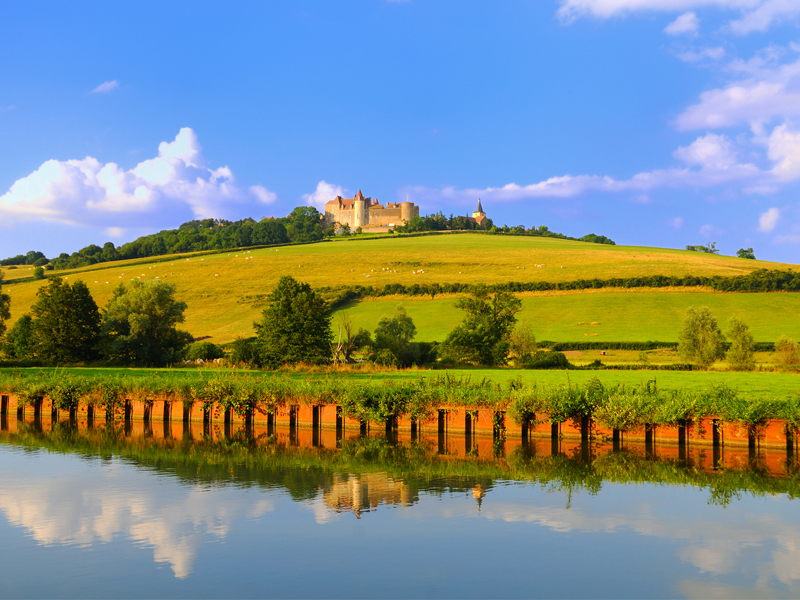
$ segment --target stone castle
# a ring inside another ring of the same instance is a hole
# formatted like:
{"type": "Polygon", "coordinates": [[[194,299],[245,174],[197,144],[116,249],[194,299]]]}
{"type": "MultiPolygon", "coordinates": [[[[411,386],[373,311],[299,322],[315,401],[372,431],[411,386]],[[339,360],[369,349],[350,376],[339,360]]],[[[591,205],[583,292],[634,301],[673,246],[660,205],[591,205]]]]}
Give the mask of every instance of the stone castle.
{"type": "Polygon", "coordinates": [[[419,207],[412,202],[388,203],[384,206],[379,203],[377,199],[365,198],[360,189],[354,198],[345,199],[339,196],[325,204],[324,211],[324,220],[326,224],[336,223],[343,225],[347,224],[353,230],[361,226],[362,230],[369,229],[378,229],[399,226],[409,221],[415,216],[419,216],[419,207]]]}

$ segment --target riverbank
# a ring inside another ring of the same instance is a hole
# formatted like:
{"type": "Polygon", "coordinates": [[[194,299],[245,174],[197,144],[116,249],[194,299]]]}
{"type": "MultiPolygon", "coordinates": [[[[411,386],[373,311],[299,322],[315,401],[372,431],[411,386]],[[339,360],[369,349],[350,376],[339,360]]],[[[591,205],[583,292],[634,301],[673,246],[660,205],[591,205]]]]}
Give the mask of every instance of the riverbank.
{"type": "Polygon", "coordinates": [[[416,371],[364,376],[212,370],[124,370],[34,369],[0,371],[0,392],[4,414],[85,414],[95,420],[240,421],[252,424],[364,429],[368,427],[418,431],[468,431],[487,436],[526,437],[530,435],[636,437],[709,444],[772,445],[793,450],[800,425],[800,397],[795,386],[796,377],[788,374],[762,374],[771,377],[783,375],[784,389],[773,385],[778,379],[767,379],[746,389],[734,385],[738,380],[750,380],[759,374],[718,374],[739,376],[722,378],[696,377],[714,373],[657,373],[635,373],[639,381],[630,379],[631,373],[581,372],[581,379],[572,372],[468,371],[450,372],[416,371]],[[496,376],[494,381],[481,374],[496,376]]]}

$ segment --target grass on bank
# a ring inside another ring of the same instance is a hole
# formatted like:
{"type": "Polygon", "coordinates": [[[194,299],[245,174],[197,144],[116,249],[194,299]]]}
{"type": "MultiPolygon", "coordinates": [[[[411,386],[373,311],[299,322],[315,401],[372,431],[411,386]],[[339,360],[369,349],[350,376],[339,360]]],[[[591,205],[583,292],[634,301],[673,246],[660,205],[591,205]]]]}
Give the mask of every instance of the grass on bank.
{"type": "Polygon", "coordinates": [[[85,369],[7,369],[0,371],[0,390],[17,394],[24,404],[31,404],[48,395],[56,407],[65,409],[76,406],[79,398],[117,411],[125,398],[153,399],[160,397],[216,403],[242,414],[249,410],[273,410],[291,403],[340,405],[348,416],[379,422],[393,415],[406,415],[412,418],[429,418],[434,408],[450,406],[482,407],[506,411],[514,423],[521,424],[533,419],[559,422],[590,415],[604,426],[631,431],[649,423],[673,425],[682,419],[711,416],[761,427],[768,419],[784,419],[794,428],[800,427],[800,393],[796,376],[783,373],[704,373],[602,372],[552,372],[488,371],[489,379],[481,370],[446,372],[400,372],[379,376],[250,372],[236,371],[85,369]]]}
{"type": "MultiPolygon", "coordinates": [[[[162,256],[149,262],[109,263],[71,272],[61,272],[69,281],[84,280],[100,307],[107,302],[117,284],[132,278],[151,279],[156,277],[178,285],[177,298],[188,304],[184,328],[196,337],[210,337],[216,344],[229,342],[239,335],[252,335],[252,321],[260,317],[266,295],[282,275],[290,275],[313,286],[371,285],[381,287],[388,283],[414,284],[447,283],[497,283],[586,279],[653,275],[742,275],[759,268],[789,269],[791,265],[667,249],[601,245],[548,238],[501,236],[477,234],[454,234],[411,238],[343,239],[332,242],[247,251],[236,251],[164,261],[162,256]]],[[[25,282],[4,286],[3,291],[11,296],[12,322],[28,311],[42,282],[25,282]]],[[[553,333],[562,327],[569,336],[572,318],[567,321],[553,320],[553,333]]],[[[426,336],[444,339],[434,326],[426,336]]],[[[782,312],[794,310],[792,304],[782,304],[777,300],[782,312]]],[[[736,294],[737,298],[748,296],[773,296],[769,294],[736,294]]],[[[532,318],[535,322],[542,311],[537,310],[532,318]]],[[[779,298],[788,298],[789,294],[773,294],[779,298]]],[[[649,334],[643,340],[657,338],[649,334]]]]}

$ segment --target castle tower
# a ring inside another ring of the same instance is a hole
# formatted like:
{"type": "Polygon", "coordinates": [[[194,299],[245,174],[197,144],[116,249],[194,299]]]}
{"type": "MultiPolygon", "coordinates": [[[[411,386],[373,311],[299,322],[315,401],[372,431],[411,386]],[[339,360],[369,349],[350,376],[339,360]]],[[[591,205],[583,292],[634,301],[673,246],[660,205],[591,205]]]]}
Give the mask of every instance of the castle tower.
{"type": "Polygon", "coordinates": [[[369,223],[369,219],[367,207],[367,202],[360,189],[354,199],[354,204],[353,211],[354,209],[353,227],[355,228],[364,226],[369,223]]]}

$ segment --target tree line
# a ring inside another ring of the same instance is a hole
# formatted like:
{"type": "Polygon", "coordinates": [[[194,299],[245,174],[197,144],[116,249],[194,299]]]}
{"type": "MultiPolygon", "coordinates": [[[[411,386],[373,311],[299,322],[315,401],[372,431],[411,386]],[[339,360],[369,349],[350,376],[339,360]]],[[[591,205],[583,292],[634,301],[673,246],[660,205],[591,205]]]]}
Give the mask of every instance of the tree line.
{"type": "Polygon", "coordinates": [[[576,290],[610,288],[708,287],[718,291],[735,292],[759,292],[800,291],[800,272],[777,270],[759,269],[745,275],[727,276],[673,276],[657,275],[638,277],[599,279],[581,279],[563,282],[534,281],[530,282],[512,282],[485,285],[481,284],[449,283],[416,284],[406,285],[399,283],[392,283],[379,287],[357,285],[353,286],[323,287],[318,289],[337,309],[361,298],[401,295],[412,296],[435,296],[441,294],[470,294],[479,287],[485,287],[491,292],[508,292],[512,293],[563,290],[576,290]]]}
{"type": "MultiPolygon", "coordinates": [[[[755,369],[755,353],[758,347],[747,324],[735,315],[730,317],[726,333],[723,334],[714,315],[708,307],[688,307],[679,336],[677,351],[684,358],[706,368],[718,360],[725,359],[732,370],[741,371],[748,371],[755,369]]],[[[800,346],[797,341],[783,334],[773,345],[780,366],[794,367],[800,364],[800,346]]]]}
{"type": "MultiPolygon", "coordinates": [[[[142,237],[118,247],[109,241],[102,245],[91,244],[71,254],[63,253],[49,260],[42,252],[34,251],[0,260],[0,267],[35,266],[34,279],[44,279],[44,270],[59,270],[79,268],[100,263],[209,250],[222,250],[293,243],[313,242],[337,235],[334,223],[323,229],[322,214],[311,206],[302,206],[294,209],[287,217],[256,220],[251,218],[235,221],[220,219],[206,219],[189,221],[172,230],[166,230],[142,237]]],[[[484,230],[491,233],[542,236],[609,244],[615,244],[609,238],[591,234],[578,239],[549,231],[546,226],[528,229],[523,226],[497,228],[487,219],[488,227],[478,227],[467,217],[445,217],[440,213],[423,217],[413,217],[410,223],[396,227],[389,233],[411,233],[450,230],[484,230]]],[[[344,225],[341,235],[350,236],[350,227],[344,225]]],[[[361,228],[357,228],[354,233],[361,234],[361,228]]]]}
{"type": "MultiPolygon", "coordinates": [[[[30,314],[23,315],[6,334],[3,350],[7,357],[19,360],[34,360],[49,364],[61,365],[102,361],[107,364],[146,366],[164,366],[178,361],[183,350],[193,337],[175,326],[184,321],[185,303],[174,299],[175,285],[160,281],[143,282],[136,280],[118,286],[102,311],[94,300],[86,284],[80,281],[70,284],[59,277],[54,277],[37,292],[37,299],[31,308],[30,314]]],[[[0,310],[0,335],[5,328],[0,310]]]]}
{"type": "Polygon", "coordinates": [[[531,227],[527,229],[525,225],[511,226],[505,225],[501,227],[496,226],[491,219],[487,218],[479,225],[466,216],[451,215],[447,217],[441,212],[422,216],[415,216],[408,222],[402,225],[394,227],[394,232],[401,233],[413,233],[434,231],[459,230],[480,230],[495,234],[508,234],[546,237],[603,244],[616,245],[613,241],[605,236],[597,235],[593,233],[577,238],[550,231],[547,226],[531,227]]]}
{"type": "Polygon", "coordinates": [[[129,243],[117,247],[111,242],[106,242],[102,247],[92,244],[72,254],[63,253],[49,261],[41,252],[33,252],[1,260],[0,265],[6,266],[29,265],[40,267],[50,264],[55,270],[77,268],[99,263],[207,250],[221,250],[246,247],[318,241],[324,238],[319,212],[312,207],[297,207],[285,218],[256,221],[250,218],[237,221],[229,221],[221,219],[207,219],[190,221],[181,225],[178,229],[168,230],[141,237],[129,243]]]}

